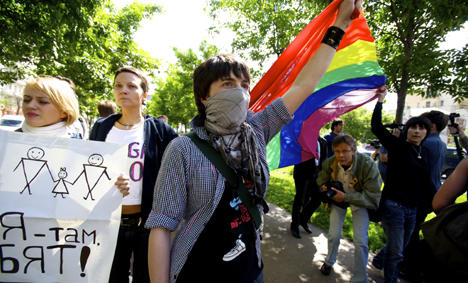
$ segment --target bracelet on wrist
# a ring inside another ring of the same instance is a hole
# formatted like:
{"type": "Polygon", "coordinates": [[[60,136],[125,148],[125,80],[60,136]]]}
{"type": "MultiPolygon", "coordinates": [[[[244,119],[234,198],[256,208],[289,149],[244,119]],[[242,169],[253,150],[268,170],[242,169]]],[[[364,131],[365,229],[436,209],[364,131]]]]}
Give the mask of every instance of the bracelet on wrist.
{"type": "Polygon", "coordinates": [[[322,40],[322,43],[326,44],[332,47],[332,48],[337,49],[343,37],[345,32],[340,28],[334,26],[330,26],[332,27],[329,27],[322,40]]]}

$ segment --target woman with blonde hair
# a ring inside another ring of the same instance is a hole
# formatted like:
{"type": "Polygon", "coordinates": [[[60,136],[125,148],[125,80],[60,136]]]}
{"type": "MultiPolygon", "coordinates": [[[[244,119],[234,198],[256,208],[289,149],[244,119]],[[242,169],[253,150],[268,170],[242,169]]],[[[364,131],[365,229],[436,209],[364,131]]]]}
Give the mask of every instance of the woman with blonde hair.
{"type": "Polygon", "coordinates": [[[82,136],[72,125],[77,119],[79,115],[78,101],[74,90],[74,86],[71,80],[62,77],[40,76],[28,80],[23,91],[23,100],[22,109],[25,120],[21,128],[16,131],[32,134],[49,135],[60,137],[65,137],[82,139],[82,136]]]}

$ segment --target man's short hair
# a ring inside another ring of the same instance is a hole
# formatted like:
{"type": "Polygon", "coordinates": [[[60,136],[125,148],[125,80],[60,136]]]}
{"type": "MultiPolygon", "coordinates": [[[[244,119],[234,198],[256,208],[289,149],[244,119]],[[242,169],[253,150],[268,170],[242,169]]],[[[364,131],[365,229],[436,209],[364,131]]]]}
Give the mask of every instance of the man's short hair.
{"type": "Polygon", "coordinates": [[[109,100],[102,100],[104,101],[100,101],[97,106],[100,118],[101,117],[106,117],[112,114],[117,113],[117,106],[113,101],[109,100]]]}
{"type": "Polygon", "coordinates": [[[335,119],[332,122],[331,127],[331,131],[333,132],[335,127],[340,124],[343,124],[343,120],[339,118],[335,119]]]}
{"type": "Polygon", "coordinates": [[[435,124],[436,126],[437,132],[439,132],[440,133],[447,125],[449,121],[449,116],[440,111],[434,110],[432,110],[432,111],[421,114],[421,117],[425,117],[429,119],[431,123],[435,124]]]}
{"type": "Polygon", "coordinates": [[[163,121],[166,123],[168,123],[168,117],[165,115],[160,115],[156,118],[163,121]]]}
{"type": "Polygon", "coordinates": [[[352,148],[353,152],[356,152],[357,148],[355,139],[352,136],[348,135],[344,134],[346,135],[339,135],[334,138],[332,145],[332,149],[343,143],[344,143],[348,145],[352,148]]]}
{"type": "Polygon", "coordinates": [[[193,88],[195,101],[198,111],[198,112],[203,119],[205,118],[205,107],[201,100],[207,98],[209,93],[210,87],[212,83],[220,79],[230,76],[231,72],[237,77],[246,79],[250,84],[250,72],[245,62],[244,62],[232,54],[221,54],[210,58],[205,61],[196,68],[193,74],[193,88]]]}

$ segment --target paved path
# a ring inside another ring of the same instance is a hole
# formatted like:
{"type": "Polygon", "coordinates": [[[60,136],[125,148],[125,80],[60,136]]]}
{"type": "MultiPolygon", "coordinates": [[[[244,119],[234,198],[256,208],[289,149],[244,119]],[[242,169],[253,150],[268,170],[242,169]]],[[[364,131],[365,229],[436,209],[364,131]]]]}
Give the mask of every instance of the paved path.
{"type": "MultiPolygon", "coordinates": [[[[350,282],[352,273],[353,259],[354,248],[352,242],[342,239],[340,245],[337,261],[334,266],[334,270],[330,276],[326,276],[322,275],[319,269],[327,253],[327,243],[326,234],[327,232],[313,225],[309,224],[313,233],[308,235],[302,228],[300,228],[302,239],[295,239],[291,234],[289,228],[291,220],[291,214],[273,204],[269,204],[270,208],[270,212],[265,216],[264,238],[262,242],[262,257],[265,265],[264,272],[265,283],[291,283],[314,282],[350,282]]],[[[368,266],[368,270],[369,282],[384,282],[379,273],[375,271],[368,266]]],[[[368,257],[372,259],[373,254],[368,257]]]]}

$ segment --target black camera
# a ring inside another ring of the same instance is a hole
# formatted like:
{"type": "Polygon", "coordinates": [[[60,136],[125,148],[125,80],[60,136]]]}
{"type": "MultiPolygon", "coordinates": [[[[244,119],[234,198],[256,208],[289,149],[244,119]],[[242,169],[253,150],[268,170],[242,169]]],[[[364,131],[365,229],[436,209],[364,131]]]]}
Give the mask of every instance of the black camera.
{"type": "Polygon", "coordinates": [[[390,123],[392,124],[384,124],[383,126],[390,129],[400,129],[398,130],[403,131],[404,128],[404,124],[394,123],[390,123]]]}
{"type": "Polygon", "coordinates": [[[382,146],[381,145],[379,141],[380,140],[371,140],[369,143],[373,148],[378,149],[382,146]]]}
{"type": "Polygon", "coordinates": [[[458,125],[459,124],[455,123],[455,118],[460,117],[460,114],[458,113],[450,113],[449,116],[450,123],[449,126],[456,128],[458,131],[458,125]]]}
{"type": "Polygon", "coordinates": [[[322,201],[325,203],[332,203],[342,208],[344,208],[348,207],[348,203],[342,202],[335,202],[332,198],[336,193],[335,191],[331,189],[332,187],[336,189],[337,190],[344,192],[343,186],[341,182],[337,181],[331,181],[324,184],[326,186],[326,190],[322,192],[322,197],[323,197],[322,201]]]}

